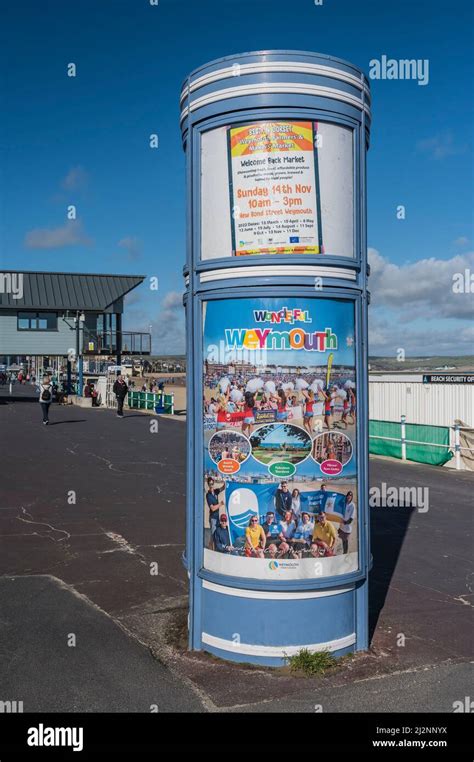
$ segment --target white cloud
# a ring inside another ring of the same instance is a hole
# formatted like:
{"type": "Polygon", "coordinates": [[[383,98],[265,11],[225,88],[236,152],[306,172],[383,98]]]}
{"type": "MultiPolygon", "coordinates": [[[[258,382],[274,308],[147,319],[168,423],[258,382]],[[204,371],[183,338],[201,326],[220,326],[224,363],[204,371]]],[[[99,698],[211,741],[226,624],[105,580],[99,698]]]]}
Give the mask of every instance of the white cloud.
{"type": "Polygon", "coordinates": [[[152,354],[168,354],[173,355],[185,353],[185,334],[184,311],[181,293],[174,291],[170,291],[163,297],[158,314],[153,315],[133,306],[131,310],[126,312],[127,329],[139,331],[149,332],[151,324],[152,340],[152,354]]]}
{"type": "Polygon", "coordinates": [[[456,155],[464,153],[466,149],[466,145],[460,145],[455,143],[452,133],[449,131],[445,131],[430,138],[424,139],[417,142],[416,146],[419,151],[426,154],[431,158],[438,160],[444,159],[448,156],[456,155]]]}
{"type": "Polygon", "coordinates": [[[153,347],[155,353],[164,354],[183,354],[185,351],[185,336],[184,313],[182,298],[182,294],[175,291],[170,291],[165,296],[162,301],[160,312],[155,322],[153,320],[153,347]]]}
{"type": "Polygon", "coordinates": [[[70,169],[66,176],[61,183],[62,188],[68,191],[73,191],[82,190],[88,185],[88,174],[82,166],[78,165],[70,169]]]}
{"type": "Polygon", "coordinates": [[[467,326],[461,330],[460,335],[461,340],[469,343],[471,348],[470,353],[472,354],[474,343],[474,326],[470,325],[472,326],[467,326]]]}
{"type": "Polygon", "coordinates": [[[184,322],[182,319],[174,325],[172,332],[163,330],[163,324],[153,322],[152,342],[153,350],[153,354],[164,355],[180,355],[185,354],[186,350],[185,331],[184,322]]]}
{"type": "Polygon", "coordinates": [[[142,243],[140,239],[136,237],[132,236],[122,238],[118,243],[118,246],[125,249],[127,252],[129,259],[134,260],[140,258],[142,250],[142,243]]]}
{"type": "Polygon", "coordinates": [[[162,305],[162,310],[164,311],[175,310],[179,308],[181,310],[183,307],[182,294],[172,291],[167,293],[163,300],[162,305]]]}
{"type": "Polygon", "coordinates": [[[373,306],[392,308],[399,312],[399,321],[412,320],[416,317],[427,319],[440,317],[466,319],[472,318],[473,310],[473,295],[466,289],[465,293],[456,293],[453,289],[453,276],[460,274],[464,275],[466,271],[474,272],[474,252],[458,255],[448,260],[437,259],[433,257],[402,265],[397,265],[384,258],[376,249],[369,249],[368,253],[371,272],[369,283],[373,306]]]}
{"type": "Polygon", "coordinates": [[[405,327],[401,329],[397,322],[375,320],[369,317],[369,354],[396,357],[397,352],[400,348],[404,349],[407,356],[451,355],[465,355],[472,354],[472,350],[474,338],[474,331],[468,328],[453,333],[452,328],[443,329],[418,326],[405,327]]]}
{"type": "Polygon", "coordinates": [[[67,222],[63,225],[55,228],[36,228],[26,233],[24,243],[27,248],[42,249],[54,249],[68,246],[89,245],[92,241],[84,234],[82,223],[78,220],[72,220],[67,222]]]}
{"type": "Polygon", "coordinates": [[[461,236],[456,239],[453,241],[453,245],[462,247],[467,245],[469,242],[469,238],[468,238],[464,236],[461,236]]]}

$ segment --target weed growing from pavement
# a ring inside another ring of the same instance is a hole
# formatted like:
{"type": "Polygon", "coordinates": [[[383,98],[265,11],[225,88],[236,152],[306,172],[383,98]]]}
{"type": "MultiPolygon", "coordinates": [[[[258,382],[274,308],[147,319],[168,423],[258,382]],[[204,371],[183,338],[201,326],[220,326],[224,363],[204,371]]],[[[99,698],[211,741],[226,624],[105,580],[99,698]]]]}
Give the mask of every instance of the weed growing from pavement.
{"type": "Polygon", "coordinates": [[[289,665],[291,672],[302,672],[308,676],[313,676],[324,672],[330,668],[336,666],[338,660],[330,653],[325,651],[321,652],[311,652],[307,649],[303,648],[295,656],[286,657],[286,660],[289,665]]]}
{"type": "Polygon", "coordinates": [[[264,672],[275,676],[288,677],[291,673],[295,678],[312,677],[324,674],[327,670],[337,667],[346,666],[355,655],[350,653],[338,658],[334,657],[330,652],[322,652],[314,653],[302,648],[296,656],[285,657],[286,665],[278,667],[263,666],[245,662],[230,662],[205,651],[191,653],[188,649],[188,637],[187,610],[179,608],[170,612],[170,618],[167,623],[165,640],[166,644],[180,654],[201,661],[205,661],[228,668],[234,671],[242,671],[260,673],[264,672]]]}

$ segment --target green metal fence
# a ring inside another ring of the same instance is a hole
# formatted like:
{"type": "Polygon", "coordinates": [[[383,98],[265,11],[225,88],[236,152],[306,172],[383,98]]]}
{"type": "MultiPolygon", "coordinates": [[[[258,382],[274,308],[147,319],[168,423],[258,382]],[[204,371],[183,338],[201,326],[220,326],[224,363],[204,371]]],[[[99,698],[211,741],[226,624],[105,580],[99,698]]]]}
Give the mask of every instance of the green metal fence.
{"type": "Polygon", "coordinates": [[[415,424],[407,424],[403,415],[400,422],[369,420],[369,453],[434,465],[443,465],[454,456],[450,448],[450,431],[449,427],[415,424]]]}
{"type": "Polygon", "coordinates": [[[137,391],[128,391],[128,406],[135,409],[150,410],[161,413],[174,414],[174,394],[157,393],[137,391]]]}

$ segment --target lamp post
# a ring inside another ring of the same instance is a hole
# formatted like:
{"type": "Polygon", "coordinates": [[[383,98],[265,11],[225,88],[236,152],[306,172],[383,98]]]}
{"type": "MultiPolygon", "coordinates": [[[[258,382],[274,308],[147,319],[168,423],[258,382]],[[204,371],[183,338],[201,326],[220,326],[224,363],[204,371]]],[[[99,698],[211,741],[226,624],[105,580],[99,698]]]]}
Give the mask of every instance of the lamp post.
{"type": "Polygon", "coordinates": [[[76,353],[77,375],[77,392],[78,396],[82,396],[83,392],[83,358],[82,354],[83,332],[83,327],[85,320],[85,316],[84,312],[77,311],[74,319],[76,334],[76,353]]]}

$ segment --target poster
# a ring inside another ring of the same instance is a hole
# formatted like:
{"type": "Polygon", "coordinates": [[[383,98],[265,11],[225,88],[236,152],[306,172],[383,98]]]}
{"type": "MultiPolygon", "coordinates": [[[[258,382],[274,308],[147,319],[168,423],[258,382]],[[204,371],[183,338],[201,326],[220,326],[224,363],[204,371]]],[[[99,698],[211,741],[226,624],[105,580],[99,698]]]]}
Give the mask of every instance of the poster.
{"type": "Polygon", "coordinates": [[[317,123],[309,121],[276,121],[254,123],[228,128],[228,146],[231,168],[231,200],[233,231],[233,253],[237,256],[246,255],[283,253],[316,254],[323,253],[319,185],[317,123]]]}
{"type": "Polygon", "coordinates": [[[357,390],[355,372],[354,304],[351,300],[322,298],[273,298],[212,300],[203,305],[204,342],[203,417],[204,460],[203,471],[204,527],[204,567],[220,573],[259,579],[307,579],[348,573],[358,570],[357,454],[356,450],[357,390]]]}

